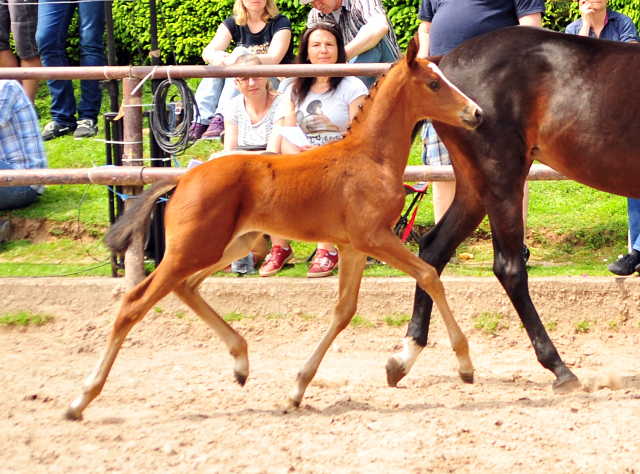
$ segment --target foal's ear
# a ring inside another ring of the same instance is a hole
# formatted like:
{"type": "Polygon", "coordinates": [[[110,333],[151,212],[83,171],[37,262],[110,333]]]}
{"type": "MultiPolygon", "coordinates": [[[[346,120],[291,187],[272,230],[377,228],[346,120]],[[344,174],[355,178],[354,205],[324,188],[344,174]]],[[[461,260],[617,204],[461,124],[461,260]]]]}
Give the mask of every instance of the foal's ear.
{"type": "Polygon", "coordinates": [[[406,56],[406,60],[409,67],[412,68],[416,65],[416,58],[418,53],[419,47],[419,41],[417,33],[410,41],[407,49],[406,56]]]}

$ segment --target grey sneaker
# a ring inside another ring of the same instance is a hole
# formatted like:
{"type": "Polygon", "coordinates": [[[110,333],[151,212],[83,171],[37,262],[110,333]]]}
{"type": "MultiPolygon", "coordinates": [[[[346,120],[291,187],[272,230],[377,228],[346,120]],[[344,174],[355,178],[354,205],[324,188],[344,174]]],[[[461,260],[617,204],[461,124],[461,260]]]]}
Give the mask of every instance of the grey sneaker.
{"type": "Polygon", "coordinates": [[[2,243],[10,239],[11,231],[10,221],[0,221],[0,243],[2,243]]]}
{"type": "Polygon", "coordinates": [[[74,133],[74,139],[78,140],[80,139],[87,138],[97,135],[98,129],[97,122],[91,119],[82,119],[77,122],[77,127],[74,133]]]}
{"type": "Polygon", "coordinates": [[[73,133],[76,129],[75,127],[63,126],[59,124],[53,121],[45,125],[44,129],[41,135],[44,142],[55,138],[73,133]]]}

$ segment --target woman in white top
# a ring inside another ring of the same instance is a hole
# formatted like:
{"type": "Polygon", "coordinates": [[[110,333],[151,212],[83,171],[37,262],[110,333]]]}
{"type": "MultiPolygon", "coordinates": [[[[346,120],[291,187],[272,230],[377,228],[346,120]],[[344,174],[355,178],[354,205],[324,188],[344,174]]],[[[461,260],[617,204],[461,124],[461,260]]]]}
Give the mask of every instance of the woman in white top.
{"type": "MultiPolygon", "coordinates": [[[[361,80],[355,77],[300,77],[293,80],[284,92],[286,115],[284,121],[285,126],[299,126],[305,134],[310,144],[299,148],[286,140],[282,140],[281,148],[283,154],[298,153],[342,138],[348,124],[356,113],[368,92],[367,88],[361,80]]],[[[346,56],[342,34],[337,24],[331,21],[323,21],[309,24],[300,39],[298,56],[296,62],[300,64],[325,64],[346,63],[346,56]]],[[[330,243],[319,243],[314,261],[308,272],[306,277],[322,277],[330,275],[338,261],[337,249],[330,243]]],[[[259,272],[263,276],[269,276],[279,271],[293,256],[289,244],[286,240],[272,236],[273,249],[259,272]]]]}
{"type": "MultiPolygon", "coordinates": [[[[224,140],[224,151],[211,155],[211,159],[240,150],[244,153],[262,153],[266,151],[274,153],[280,153],[281,135],[272,132],[275,126],[281,126],[284,122],[283,96],[273,89],[268,78],[264,77],[236,77],[234,81],[235,86],[240,94],[231,100],[225,109],[224,120],[225,131],[224,140]]],[[[257,55],[250,53],[239,57],[234,64],[239,65],[258,65],[262,64],[257,55]]]]}
{"type": "MultiPolygon", "coordinates": [[[[284,110],[282,106],[283,96],[273,89],[268,78],[264,77],[238,77],[234,79],[235,86],[240,94],[231,100],[225,109],[224,120],[225,127],[224,150],[211,155],[211,159],[217,158],[224,155],[241,153],[245,154],[258,153],[280,153],[281,136],[277,133],[272,133],[274,127],[283,125],[284,119],[284,110]]],[[[251,254],[244,258],[235,262],[231,266],[231,271],[238,273],[254,273],[254,264],[264,259],[269,252],[265,239],[259,239],[252,249],[251,254]]],[[[234,64],[239,65],[260,65],[261,61],[257,55],[250,53],[237,58],[234,64]]]]}

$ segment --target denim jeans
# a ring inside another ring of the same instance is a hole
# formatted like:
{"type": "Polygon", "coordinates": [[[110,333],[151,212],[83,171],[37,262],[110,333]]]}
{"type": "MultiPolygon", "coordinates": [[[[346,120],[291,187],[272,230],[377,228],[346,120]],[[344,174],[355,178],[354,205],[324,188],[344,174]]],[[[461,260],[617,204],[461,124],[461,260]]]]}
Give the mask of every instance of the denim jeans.
{"type": "MultiPolygon", "coordinates": [[[[38,195],[34,189],[29,186],[9,186],[11,187],[0,186],[0,210],[7,210],[24,207],[34,202],[38,195]]],[[[13,170],[14,168],[4,161],[0,161],[0,170],[13,170]]]]}
{"type": "MultiPolygon", "coordinates": [[[[235,86],[233,78],[203,78],[196,91],[195,97],[199,112],[200,118],[199,122],[208,125],[211,119],[217,114],[223,115],[223,111],[230,100],[240,94],[235,86]]],[[[246,54],[252,54],[252,51],[244,47],[240,46],[235,48],[231,54],[234,59],[246,54]]]]}
{"type": "MultiPolygon", "coordinates": [[[[102,1],[75,3],[52,3],[56,0],[39,0],[36,38],[42,63],[45,67],[68,66],[68,61],[65,45],[69,27],[76,7],[78,8],[80,44],[80,66],[105,66],[104,41],[104,32],[105,24],[104,5],[102,1]]],[[[51,96],[51,105],[50,110],[53,120],[61,126],[76,127],[76,102],[71,80],[47,80],[51,96]]],[[[81,98],[77,111],[79,120],[88,119],[97,120],[101,108],[102,96],[100,80],[81,80],[81,98]]]]}
{"type": "Polygon", "coordinates": [[[239,94],[235,86],[233,78],[203,78],[195,93],[196,102],[198,106],[200,117],[200,123],[209,125],[209,121],[217,114],[221,114],[224,108],[228,102],[239,94]]]}
{"type": "Polygon", "coordinates": [[[631,245],[634,250],[640,251],[640,199],[627,198],[628,207],[629,229],[630,241],[631,245]]]}
{"type": "MultiPolygon", "coordinates": [[[[353,58],[348,63],[392,63],[396,61],[391,50],[383,38],[377,45],[353,58]]],[[[374,76],[364,76],[359,77],[365,84],[370,89],[377,78],[374,76]]]]}

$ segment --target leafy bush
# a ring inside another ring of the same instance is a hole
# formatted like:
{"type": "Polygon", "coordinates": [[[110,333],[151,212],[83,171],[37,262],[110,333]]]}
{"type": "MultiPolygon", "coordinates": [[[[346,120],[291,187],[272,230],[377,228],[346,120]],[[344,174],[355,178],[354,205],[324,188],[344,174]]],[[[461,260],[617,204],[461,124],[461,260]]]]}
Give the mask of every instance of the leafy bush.
{"type": "MultiPolygon", "coordinates": [[[[163,63],[172,64],[175,58],[178,64],[202,64],[201,52],[211,40],[221,22],[232,14],[234,0],[157,0],[158,22],[158,43],[163,63]]],[[[113,3],[114,32],[116,41],[116,55],[119,64],[140,64],[147,61],[150,49],[149,3],[145,2],[122,1],[113,3]]],[[[405,50],[411,38],[415,35],[420,21],[417,17],[421,0],[382,0],[397,36],[401,49],[405,50]]],[[[543,26],[553,30],[563,32],[569,23],[579,18],[578,2],[566,0],[546,0],[546,10],[543,20],[543,26]]],[[[299,0],[277,0],[281,12],[292,21],[295,44],[304,28],[310,7],[300,5],[299,0]]],[[[630,16],[636,25],[640,25],[640,0],[610,0],[609,5],[612,9],[630,16]]],[[[78,24],[76,15],[72,21],[66,47],[73,65],[78,63],[78,24]]]]}

